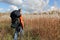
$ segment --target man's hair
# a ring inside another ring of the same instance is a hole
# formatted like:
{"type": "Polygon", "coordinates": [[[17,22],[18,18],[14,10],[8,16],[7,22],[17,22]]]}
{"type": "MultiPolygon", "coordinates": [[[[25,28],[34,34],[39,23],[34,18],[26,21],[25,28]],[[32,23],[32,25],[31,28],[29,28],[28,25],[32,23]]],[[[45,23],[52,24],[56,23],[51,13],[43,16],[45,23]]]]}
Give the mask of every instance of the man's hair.
{"type": "Polygon", "coordinates": [[[21,9],[17,10],[20,11],[21,11],[21,9]]]}

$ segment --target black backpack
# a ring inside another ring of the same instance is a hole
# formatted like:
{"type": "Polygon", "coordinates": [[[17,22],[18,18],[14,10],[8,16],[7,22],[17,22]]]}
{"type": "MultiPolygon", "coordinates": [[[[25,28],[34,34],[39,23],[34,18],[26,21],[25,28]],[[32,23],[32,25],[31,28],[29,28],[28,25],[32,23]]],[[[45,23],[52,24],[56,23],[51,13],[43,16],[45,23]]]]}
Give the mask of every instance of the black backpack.
{"type": "Polygon", "coordinates": [[[15,11],[12,11],[10,15],[11,19],[11,27],[14,28],[18,27],[20,25],[20,21],[19,17],[21,16],[20,13],[21,12],[17,10],[13,10],[15,11]]]}

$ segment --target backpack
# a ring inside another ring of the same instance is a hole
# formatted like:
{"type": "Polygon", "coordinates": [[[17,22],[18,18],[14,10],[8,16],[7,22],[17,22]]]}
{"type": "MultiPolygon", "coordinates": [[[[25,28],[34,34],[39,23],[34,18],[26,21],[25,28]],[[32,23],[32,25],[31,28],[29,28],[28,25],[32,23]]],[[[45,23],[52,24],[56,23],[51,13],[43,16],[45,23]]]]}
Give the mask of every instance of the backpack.
{"type": "Polygon", "coordinates": [[[19,18],[16,18],[14,22],[12,22],[11,27],[14,28],[18,27],[20,25],[20,21],[19,18]]]}
{"type": "Polygon", "coordinates": [[[10,15],[11,19],[11,27],[14,28],[18,27],[20,23],[20,18],[19,20],[20,15],[20,11],[16,10],[13,11],[13,13],[12,11],[10,15]]]}

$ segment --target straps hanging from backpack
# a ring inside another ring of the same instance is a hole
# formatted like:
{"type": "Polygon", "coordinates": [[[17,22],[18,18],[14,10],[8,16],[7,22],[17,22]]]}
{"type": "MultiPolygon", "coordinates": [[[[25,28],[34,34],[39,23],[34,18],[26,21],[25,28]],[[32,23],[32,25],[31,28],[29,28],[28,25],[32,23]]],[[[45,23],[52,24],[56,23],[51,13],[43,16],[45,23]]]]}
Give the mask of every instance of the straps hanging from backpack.
{"type": "Polygon", "coordinates": [[[12,28],[15,28],[19,26],[20,25],[20,21],[19,18],[16,18],[12,24],[11,25],[12,28]]]}

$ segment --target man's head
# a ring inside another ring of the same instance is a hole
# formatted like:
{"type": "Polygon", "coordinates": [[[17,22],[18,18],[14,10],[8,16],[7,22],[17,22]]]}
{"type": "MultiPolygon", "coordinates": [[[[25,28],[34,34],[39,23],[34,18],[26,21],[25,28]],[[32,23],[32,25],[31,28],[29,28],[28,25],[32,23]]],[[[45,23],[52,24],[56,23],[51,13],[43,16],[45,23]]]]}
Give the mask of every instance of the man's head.
{"type": "Polygon", "coordinates": [[[17,10],[20,12],[21,15],[21,9],[17,10]]]}
{"type": "Polygon", "coordinates": [[[21,9],[18,10],[21,11],[21,9]]]}

